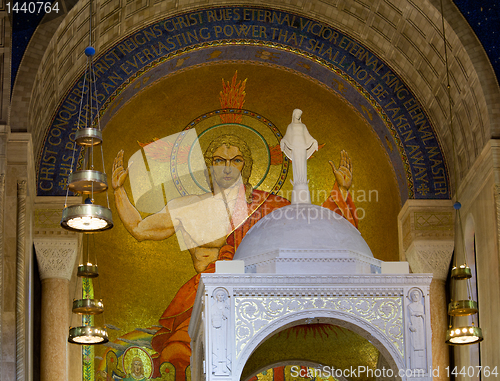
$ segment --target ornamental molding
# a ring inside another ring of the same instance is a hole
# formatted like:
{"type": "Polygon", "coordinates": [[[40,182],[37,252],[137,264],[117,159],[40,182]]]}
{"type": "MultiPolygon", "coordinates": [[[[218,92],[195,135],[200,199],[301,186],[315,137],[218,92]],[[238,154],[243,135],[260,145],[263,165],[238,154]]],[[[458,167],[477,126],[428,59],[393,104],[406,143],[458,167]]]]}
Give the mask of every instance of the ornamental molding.
{"type": "MultiPolygon", "coordinates": [[[[344,267],[346,266],[362,266],[373,271],[363,271],[363,273],[380,273],[380,268],[382,261],[351,250],[315,249],[285,249],[279,248],[257,255],[245,258],[245,267],[247,273],[264,273],[258,269],[265,268],[274,268],[272,272],[283,273],[289,273],[294,270],[281,266],[308,264],[317,266],[314,268],[309,268],[307,273],[326,273],[342,274],[353,271],[344,267]],[[340,267],[332,267],[340,264],[340,267]]],[[[303,269],[303,266],[297,269],[303,269]]]]}
{"type": "Polygon", "coordinates": [[[338,250],[316,249],[284,249],[280,248],[274,250],[268,251],[245,259],[245,266],[265,263],[269,263],[280,258],[276,255],[285,254],[296,254],[301,256],[297,256],[297,259],[304,259],[303,256],[308,254],[321,255],[326,256],[322,258],[314,258],[319,261],[324,258],[328,255],[334,254],[337,255],[345,254],[346,256],[350,254],[358,254],[348,250],[338,250]]]}
{"type": "Polygon", "coordinates": [[[69,231],[62,228],[60,224],[62,215],[63,208],[67,205],[76,205],[81,203],[81,197],[72,196],[70,197],[52,197],[38,196],[35,198],[34,219],[33,224],[35,237],[62,237],[67,238],[78,237],[78,233],[69,231]]]}
{"type": "Polygon", "coordinates": [[[313,296],[318,294],[322,297],[375,297],[386,296],[390,297],[395,296],[401,296],[405,293],[403,287],[397,288],[373,288],[369,289],[363,288],[346,288],[324,289],[299,287],[301,289],[291,286],[287,287],[260,288],[256,289],[240,288],[235,287],[232,294],[236,297],[246,297],[250,296],[255,297],[304,297],[313,296]]]}
{"type": "Polygon", "coordinates": [[[398,353],[398,358],[402,357],[404,352],[403,340],[404,332],[402,308],[403,304],[402,297],[330,297],[311,296],[307,297],[235,297],[235,323],[236,355],[238,359],[252,339],[275,321],[282,320],[288,316],[303,312],[307,312],[304,316],[311,317],[311,313],[321,316],[328,316],[327,311],[343,315],[344,320],[354,320],[360,327],[362,322],[374,328],[392,344],[398,353]]]}
{"type": "Polygon", "coordinates": [[[414,230],[419,231],[426,230],[437,230],[452,231],[454,226],[453,223],[453,212],[451,211],[436,212],[422,211],[414,211],[414,230]]]}
{"type": "Polygon", "coordinates": [[[35,237],[39,238],[43,238],[58,239],[65,239],[63,238],[70,239],[77,239],[79,233],[70,231],[64,229],[59,226],[58,228],[50,229],[34,230],[34,233],[35,237]]]}
{"type": "Polygon", "coordinates": [[[34,233],[35,237],[51,237],[51,239],[59,239],[56,237],[62,237],[69,238],[74,237],[76,238],[79,233],[66,230],[62,228],[60,224],[62,215],[62,208],[56,209],[40,209],[36,208],[34,211],[34,233]]]}
{"type": "Polygon", "coordinates": [[[340,275],[303,275],[305,274],[294,275],[268,274],[270,275],[254,274],[226,274],[209,273],[205,274],[200,274],[205,286],[217,285],[221,284],[230,285],[243,289],[245,287],[251,288],[257,285],[278,284],[284,286],[298,287],[304,285],[320,285],[324,290],[328,286],[333,286],[341,284],[348,285],[382,285],[386,287],[392,287],[412,285],[429,285],[432,280],[432,273],[415,274],[407,275],[362,274],[340,275]]]}
{"type": "Polygon", "coordinates": [[[60,224],[62,213],[62,208],[58,209],[35,209],[34,214],[34,225],[36,230],[43,229],[55,229],[60,228],[60,224]]]}
{"type": "Polygon", "coordinates": [[[377,259],[368,257],[366,255],[350,250],[334,250],[320,249],[308,250],[286,249],[280,249],[273,252],[279,251],[280,254],[291,255],[284,257],[277,257],[275,258],[277,262],[290,262],[294,261],[311,262],[349,262],[358,261],[374,265],[380,266],[381,261],[377,259]],[[314,255],[311,257],[304,257],[303,254],[309,254],[314,255]],[[333,255],[335,257],[329,257],[333,255]]]}
{"type": "Polygon", "coordinates": [[[427,240],[429,239],[446,241],[449,240],[453,240],[454,235],[454,231],[447,231],[424,230],[420,231],[414,231],[412,235],[413,237],[413,241],[422,240],[427,240]]]}
{"type": "Polygon", "coordinates": [[[39,265],[40,275],[42,280],[46,279],[57,278],[65,279],[69,281],[72,275],[77,255],[78,244],[78,240],[76,237],[73,239],[64,239],[56,240],[52,238],[35,238],[34,242],[37,260],[39,265]]]}

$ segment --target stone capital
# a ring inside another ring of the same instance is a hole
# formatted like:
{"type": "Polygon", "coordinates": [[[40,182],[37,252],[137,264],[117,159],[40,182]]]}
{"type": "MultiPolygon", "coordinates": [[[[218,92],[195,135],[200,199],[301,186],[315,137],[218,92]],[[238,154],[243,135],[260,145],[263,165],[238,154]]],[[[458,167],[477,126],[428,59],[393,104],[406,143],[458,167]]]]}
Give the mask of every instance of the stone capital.
{"type": "Polygon", "coordinates": [[[62,237],[57,238],[53,237],[44,237],[42,238],[35,238],[34,241],[35,250],[40,272],[40,276],[42,280],[46,279],[59,278],[70,281],[77,256],[78,242],[77,236],[72,238],[62,237]]]}
{"type": "Polygon", "coordinates": [[[454,212],[452,200],[407,200],[398,217],[398,224],[400,259],[409,262],[411,268],[414,273],[433,273],[435,279],[445,280],[454,247],[454,212]]]}
{"type": "Polygon", "coordinates": [[[454,247],[454,241],[414,241],[407,250],[405,254],[413,273],[432,273],[434,279],[445,281],[447,277],[450,262],[454,247]]]}

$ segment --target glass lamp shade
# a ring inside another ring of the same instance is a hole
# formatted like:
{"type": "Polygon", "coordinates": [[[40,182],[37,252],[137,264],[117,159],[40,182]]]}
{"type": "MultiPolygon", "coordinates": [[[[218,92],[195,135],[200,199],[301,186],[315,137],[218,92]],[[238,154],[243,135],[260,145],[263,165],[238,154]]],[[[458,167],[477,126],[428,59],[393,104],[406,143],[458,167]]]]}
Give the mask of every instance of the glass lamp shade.
{"type": "Polygon", "coordinates": [[[447,330],[446,339],[446,343],[452,345],[467,345],[477,343],[483,340],[482,332],[481,328],[473,326],[467,326],[461,327],[451,328],[447,330]]]}
{"type": "Polygon", "coordinates": [[[79,145],[85,147],[95,146],[102,143],[102,132],[95,128],[81,128],[75,132],[75,142],[79,145]]]}
{"type": "Polygon", "coordinates": [[[87,315],[95,315],[100,314],[104,311],[104,307],[101,299],[91,299],[85,298],[83,299],[77,299],[73,301],[72,313],[87,315]]]}
{"type": "Polygon", "coordinates": [[[68,178],[68,184],[69,190],[75,193],[82,194],[89,194],[100,193],[108,189],[108,187],[106,174],[102,172],[93,170],[82,170],[80,171],[76,171],[71,173],[68,178]]]}
{"type": "Polygon", "coordinates": [[[62,227],[68,230],[78,232],[95,232],[107,230],[113,227],[112,213],[110,209],[99,205],[91,204],[80,204],[69,206],[63,209],[61,224],[62,227]]]}
{"type": "Polygon", "coordinates": [[[453,267],[451,273],[451,278],[459,280],[468,279],[472,277],[472,273],[471,268],[465,265],[461,265],[457,267],[453,267]]]}
{"type": "Polygon", "coordinates": [[[88,263],[84,265],[83,264],[79,265],[77,271],[77,276],[82,277],[89,278],[93,278],[98,277],[98,267],[99,266],[88,263]]]}
{"type": "Polygon", "coordinates": [[[94,345],[107,343],[109,341],[106,329],[104,328],[89,326],[81,326],[77,327],[70,327],[69,333],[68,342],[75,344],[84,345],[94,345]]]}
{"type": "Polygon", "coordinates": [[[478,312],[478,307],[476,302],[472,300],[460,300],[458,301],[453,301],[448,304],[448,314],[452,316],[465,316],[472,315],[478,312]]]}

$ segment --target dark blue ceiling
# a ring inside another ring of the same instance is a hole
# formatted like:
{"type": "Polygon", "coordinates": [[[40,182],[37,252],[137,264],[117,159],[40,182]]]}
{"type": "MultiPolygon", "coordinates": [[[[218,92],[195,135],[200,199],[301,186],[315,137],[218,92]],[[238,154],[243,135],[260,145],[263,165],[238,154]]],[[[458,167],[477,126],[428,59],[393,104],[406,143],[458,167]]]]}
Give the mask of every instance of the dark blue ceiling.
{"type": "MultiPolygon", "coordinates": [[[[500,78],[500,41],[498,40],[500,36],[500,7],[497,3],[498,0],[485,0],[481,1],[473,0],[454,0],[454,2],[469,23],[481,42],[488,56],[496,74],[497,79],[500,78]]],[[[19,12],[17,13],[12,12],[13,33],[12,38],[12,69],[11,73],[13,86],[16,75],[24,53],[31,37],[37,26],[42,20],[44,13],[38,14],[32,14],[19,12]]],[[[53,13],[43,20],[44,23],[53,17],[57,17],[57,13],[53,13]]],[[[66,1],[66,6],[72,7],[77,0],[66,1]]],[[[24,2],[19,0],[18,4],[21,6],[24,2]]],[[[64,11],[60,8],[59,12],[64,11]]]]}
{"type": "Polygon", "coordinates": [[[16,13],[12,12],[12,58],[11,63],[12,67],[11,74],[11,88],[13,87],[15,78],[24,53],[28,45],[29,41],[37,26],[43,18],[44,13],[38,14],[26,14],[16,13]]]}
{"type": "Polygon", "coordinates": [[[454,2],[467,20],[481,42],[486,52],[495,71],[497,81],[500,77],[500,23],[500,7],[497,0],[485,0],[481,1],[473,0],[454,0],[454,2]]]}

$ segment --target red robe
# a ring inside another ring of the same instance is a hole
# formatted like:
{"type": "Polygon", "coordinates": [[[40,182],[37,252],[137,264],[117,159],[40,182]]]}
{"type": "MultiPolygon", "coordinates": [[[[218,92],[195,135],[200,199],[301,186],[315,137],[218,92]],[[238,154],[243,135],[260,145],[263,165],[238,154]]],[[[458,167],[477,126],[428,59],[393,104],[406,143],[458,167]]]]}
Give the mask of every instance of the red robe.
{"type": "MultiPolygon", "coordinates": [[[[188,327],[201,273],[199,273],[184,284],[179,290],[159,320],[161,327],[153,337],[151,343],[153,348],[158,354],[153,357],[154,363],[153,378],[160,377],[160,365],[164,362],[170,362],[176,368],[176,381],[186,381],[185,372],[190,363],[191,350],[190,345],[191,340],[188,334],[188,327]]],[[[277,209],[290,204],[287,199],[259,190],[253,190],[251,203],[247,203],[244,194],[244,188],[242,187],[236,203],[232,218],[232,230],[226,238],[226,243],[219,251],[218,260],[232,260],[235,252],[248,230],[266,215],[277,209]]],[[[322,206],[331,210],[343,216],[357,228],[358,222],[354,204],[350,196],[344,201],[336,182],[333,190],[322,206]]],[[[215,263],[211,263],[202,273],[215,273],[215,263]]]]}

